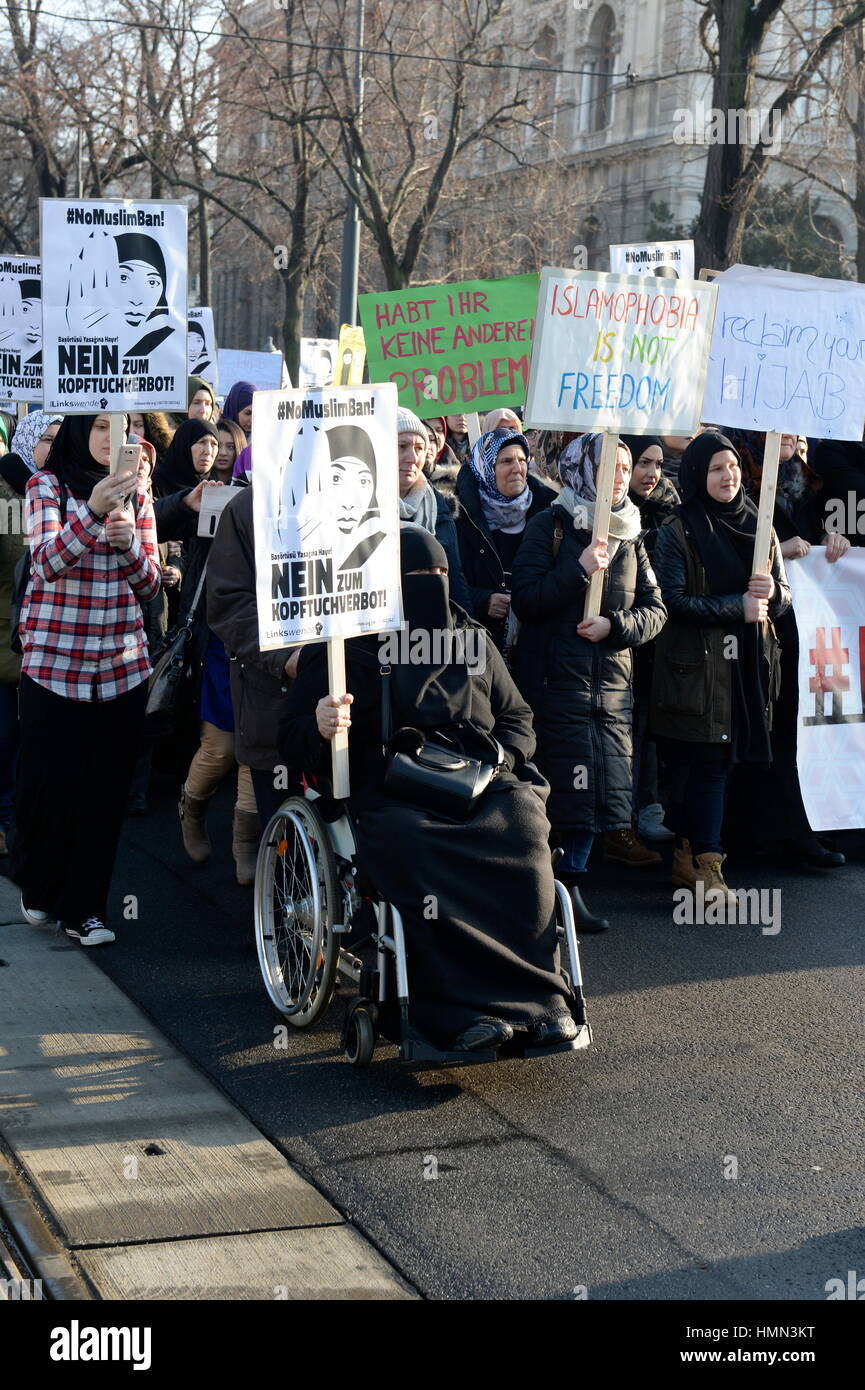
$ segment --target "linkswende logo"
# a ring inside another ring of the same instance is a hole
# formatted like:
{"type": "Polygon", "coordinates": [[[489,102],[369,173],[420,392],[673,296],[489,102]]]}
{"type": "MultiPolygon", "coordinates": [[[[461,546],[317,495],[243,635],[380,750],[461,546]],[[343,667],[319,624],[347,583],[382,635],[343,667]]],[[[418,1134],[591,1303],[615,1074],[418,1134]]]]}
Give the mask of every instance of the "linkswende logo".
{"type": "Polygon", "coordinates": [[[51,1332],[50,1358],[55,1361],[117,1361],[132,1362],[134,1370],[149,1370],[151,1365],[151,1329],[147,1327],[103,1327],[81,1326],[77,1319],[72,1321],[69,1327],[54,1327],[51,1332]]]}

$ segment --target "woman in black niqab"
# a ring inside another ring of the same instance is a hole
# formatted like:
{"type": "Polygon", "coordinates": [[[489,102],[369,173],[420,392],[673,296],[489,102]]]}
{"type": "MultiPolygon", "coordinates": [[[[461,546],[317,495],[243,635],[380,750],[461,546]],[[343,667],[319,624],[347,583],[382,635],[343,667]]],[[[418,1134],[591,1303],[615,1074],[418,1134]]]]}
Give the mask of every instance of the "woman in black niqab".
{"type": "MultiPolygon", "coordinates": [[[[535,750],[531,716],[488,633],[449,602],[446,553],[432,535],[421,528],[406,525],[400,532],[404,616],[408,634],[399,634],[400,660],[391,660],[384,638],[359,638],[346,643],[347,681],[351,696],[351,806],[357,830],[358,859],[379,893],[401,911],[405,935],[410,993],[410,1025],[414,1033],[439,1047],[465,1052],[498,1048],[522,1030],[532,1046],[564,1042],[576,1035],[568,984],[560,972],[556,947],[555,900],[544,803],[524,766],[535,750]],[[475,804],[469,820],[452,819],[395,798],[385,790],[381,716],[384,678],[392,684],[393,727],[422,729],[427,738],[458,742],[470,756],[482,757],[498,740],[505,752],[505,765],[475,804]],[[456,627],[477,640],[481,661],[467,665],[470,645],[446,640],[456,627]],[[441,638],[439,650],[431,640],[426,660],[412,661],[412,637],[441,638]],[[435,920],[424,914],[431,894],[436,902],[435,920]]],[[[317,722],[316,709],[329,706],[326,648],[305,646],[280,730],[280,749],[288,767],[311,778],[329,775],[331,725],[317,722]]]]}

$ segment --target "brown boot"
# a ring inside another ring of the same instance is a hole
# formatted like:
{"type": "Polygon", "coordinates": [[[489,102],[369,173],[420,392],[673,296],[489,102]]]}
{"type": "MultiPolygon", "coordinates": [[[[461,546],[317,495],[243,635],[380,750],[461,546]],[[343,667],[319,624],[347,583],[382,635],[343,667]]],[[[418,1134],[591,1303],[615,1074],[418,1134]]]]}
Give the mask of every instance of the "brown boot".
{"type": "Polygon", "coordinates": [[[725,857],[714,850],[694,857],[698,875],[705,887],[704,902],[707,907],[711,904],[735,911],[738,903],[735,893],[726,885],[722,875],[722,867],[725,857]]]}
{"type": "Polygon", "coordinates": [[[620,863],[636,868],[648,867],[662,862],[662,855],[646,847],[638,837],[632,828],[607,832],[603,838],[603,857],[606,862],[620,863]]]}
{"type": "Polygon", "coordinates": [[[181,798],[178,807],[184,846],[189,857],[196,863],[204,863],[210,858],[211,846],[205,823],[206,813],[210,798],[199,798],[189,795],[184,784],[181,793],[181,798]]]}
{"type": "Polygon", "coordinates": [[[233,821],[233,853],[236,864],[236,876],[238,884],[242,886],[251,886],[255,880],[257,856],[261,835],[260,821],[257,814],[247,812],[235,809],[233,821]]]}
{"type": "Polygon", "coordinates": [[[694,889],[700,875],[694,866],[690,844],[686,839],[681,847],[675,847],[673,855],[671,880],[673,885],[694,889]]]}

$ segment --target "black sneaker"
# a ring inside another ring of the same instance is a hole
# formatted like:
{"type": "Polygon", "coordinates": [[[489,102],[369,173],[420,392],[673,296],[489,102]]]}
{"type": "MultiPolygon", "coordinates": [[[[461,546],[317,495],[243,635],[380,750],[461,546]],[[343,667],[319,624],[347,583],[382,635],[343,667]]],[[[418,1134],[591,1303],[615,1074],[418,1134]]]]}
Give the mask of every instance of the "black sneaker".
{"type": "Polygon", "coordinates": [[[96,917],[89,917],[82,925],[61,924],[65,934],[84,947],[113,943],[115,939],[115,933],[96,917]]]}

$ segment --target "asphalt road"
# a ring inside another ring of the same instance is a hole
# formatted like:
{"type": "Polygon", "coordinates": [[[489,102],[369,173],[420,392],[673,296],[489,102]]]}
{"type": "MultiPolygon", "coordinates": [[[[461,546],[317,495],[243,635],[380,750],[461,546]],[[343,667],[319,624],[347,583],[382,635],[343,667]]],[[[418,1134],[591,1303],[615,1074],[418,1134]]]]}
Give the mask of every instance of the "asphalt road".
{"type": "Polygon", "coordinates": [[[826,1281],[865,1269],[862,1157],[865,846],[844,870],[820,874],[752,862],[727,865],[732,885],[781,890],[781,930],[772,936],[753,926],[677,926],[663,872],[598,869],[585,896],[614,922],[607,936],[582,939],[594,1045],[587,1053],[472,1068],[411,1072],[384,1045],[366,1073],[350,1067],[339,1052],[340,999],[324,1023],[275,1046],[280,1022],[260,983],[252,933],[252,892],[235,885],[230,848],[230,787],[223,785],[211,815],[214,855],[208,867],[197,868],[184,857],[171,791],[165,783],[152,795],[150,816],[127,821],[113,894],[118,943],[95,953],[99,963],[348,1216],[425,1296],[442,1299],[826,1299],[826,1281]],[[127,896],[137,899],[137,920],[122,920],[127,896]]]}

